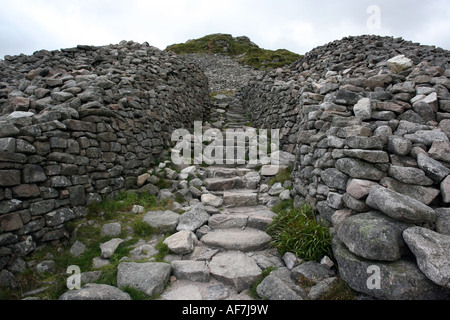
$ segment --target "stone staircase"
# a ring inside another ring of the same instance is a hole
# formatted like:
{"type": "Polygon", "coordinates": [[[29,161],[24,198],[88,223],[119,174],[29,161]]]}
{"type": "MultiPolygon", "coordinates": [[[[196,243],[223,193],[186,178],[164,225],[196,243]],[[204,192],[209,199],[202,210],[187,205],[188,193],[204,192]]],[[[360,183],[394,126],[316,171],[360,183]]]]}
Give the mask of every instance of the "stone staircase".
{"type": "MultiPolygon", "coordinates": [[[[204,177],[203,182],[207,192],[220,200],[219,212],[210,216],[207,223],[196,231],[196,235],[199,241],[193,252],[181,260],[172,261],[173,273],[172,283],[160,297],[164,300],[198,299],[203,300],[216,299],[252,299],[248,294],[248,290],[261,274],[266,267],[285,267],[284,263],[276,250],[270,247],[271,238],[265,231],[275,215],[268,207],[259,202],[259,188],[262,179],[259,172],[244,164],[233,163],[228,165],[225,158],[223,165],[214,165],[204,168],[204,177]],[[195,275],[203,273],[200,279],[195,275]]],[[[221,129],[241,129],[245,130],[248,120],[244,110],[237,99],[225,97],[219,97],[218,102],[213,107],[216,114],[223,115],[220,123],[213,123],[221,129]]],[[[224,140],[224,148],[228,141],[224,140]]]]}

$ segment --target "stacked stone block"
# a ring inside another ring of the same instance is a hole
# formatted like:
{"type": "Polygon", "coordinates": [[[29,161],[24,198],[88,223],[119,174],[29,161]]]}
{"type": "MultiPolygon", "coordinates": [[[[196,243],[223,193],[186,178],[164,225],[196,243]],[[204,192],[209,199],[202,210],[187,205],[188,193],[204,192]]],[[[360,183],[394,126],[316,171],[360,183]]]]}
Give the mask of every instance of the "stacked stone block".
{"type": "Polygon", "coordinates": [[[253,122],[267,128],[281,128],[283,135],[281,143],[284,150],[295,150],[297,161],[292,177],[295,182],[293,193],[297,203],[306,202],[316,208],[320,219],[331,228],[334,236],[333,248],[341,276],[355,290],[383,299],[425,299],[448,298],[450,274],[449,186],[450,174],[449,144],[450,112],[450,53],[442,49],[409,42],[397,38],[373,36],[347,37],[315,49],[291,66],[268,73],[261,79],[255,79],[243,92],[244,104],[248,106],[253,122]],[[379,270],[379,286],[372,287],[367,284],[374,266],[379,270]]]}
{"type": "Polygon", "coordinates": [[[169,154],[169,149],[173,144],[171,134],[174,129],[193,127],[194,120],[201,121],[208,112],[209,96],[207,79],[197,66],[186,62],[174,55],[145,44],[124,41],[119,44],[100,47],[83,46],[55,51],[39,51],[30,56],[7,56],[0,63],[0,221],[0,269],[8,267],[16,258],[30,253],[40,244],[67,240],[68,235],[64,227],[65,222],[86,215],[88,205],[126,189],[136,187],[136,177],[169,154]]]}

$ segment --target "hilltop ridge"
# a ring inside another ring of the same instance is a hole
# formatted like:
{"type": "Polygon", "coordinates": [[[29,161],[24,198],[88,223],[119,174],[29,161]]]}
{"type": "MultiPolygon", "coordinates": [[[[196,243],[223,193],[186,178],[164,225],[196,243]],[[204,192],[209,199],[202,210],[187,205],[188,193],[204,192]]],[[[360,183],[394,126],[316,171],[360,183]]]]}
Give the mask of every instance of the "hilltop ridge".
{"type": "Polygon", "coordinates": [[[178,54],[206,53],[211,54],[220,54],[230,56],[234,58],[242,64],[250,66],[256,69],[268,69],[281,67],[293,63],[303,56],[285,49],[271,50],[263,49],[251,41],[248,37],[244,36],[234,37],[228,34],[211,34],[198,39],[189,40],[185,43],[169,45],[165,50],[174,52],[178,54]]]}

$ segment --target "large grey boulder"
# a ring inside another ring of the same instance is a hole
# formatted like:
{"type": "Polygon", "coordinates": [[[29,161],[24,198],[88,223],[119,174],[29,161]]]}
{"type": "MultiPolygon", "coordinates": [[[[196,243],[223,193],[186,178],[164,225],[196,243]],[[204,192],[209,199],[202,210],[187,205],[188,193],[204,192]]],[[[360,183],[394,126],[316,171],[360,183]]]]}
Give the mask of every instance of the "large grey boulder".
{"type": "Polygon", "coordinates": [[[122,228],[121,224],[117,222],[112,222],[114,223],[108,223],[102,226],[101,232],[101,236],[106,236],[115,237],[119,236],[122,230],[121,228],[122,228]]]}
{"type": "Polygon", "coordinates": [[[291,277],[294,281],[298,281],[300,277],[306,279],[311,282],[316,283],[326,279],[335,275],[333,271],[326,267],[327,266],[322,265],[316,261],[310,261],[299,264],[300,265],[292,269],[291,273],[291,277]]]}
{"type": "Polygon", "coordinates": [[[427,146],[431,146],[435,141],[441,141],[448,142],[449,140],[445,133],[439,129],[434,129],[436,130],[419,130],[412,134],[408,134],[404,135],[404,138],[409,139],[413,142],[415,143],[419,143],[424,144],[427,146]]]}
{"type": "Polygon", "coordinates": [[[206,224],[210,217],[210,216],[207,212],[202,204],[198,202],[192,209],[187,212],[182,214],[179,219],[178,225],[176,229],[177,231],[186,230],[192,231],[194,232],[202,226],[202,225],[206,224]]]}
{"type": "Polygon", "coordinates": [[[130,287],[141,291],[149,296],[156,294],[161,294],[164,290],[164,288],[169,279],[172,269],[170,264],[164,263],[145,263],[123,262],[118,265],[117,278],[117,284],[119,288],[130,287]]]}
{"type": "Polygon", "coordinates": [[[416,185],[407,184],[399,181],[395,179],[388,177],[384,177],[380,182],[381,185],[389,189],[417,200],[421,202],[426,205],[428,205],[433,202],[434,199],[440,194],[440,190],[432,187],[427,187],[416,185]]]}
{"type": "Polygon", "coordinates": [[[437,284],[445,287],[450,288],[450,236],[437,233],[431,230],[419,227],[412,227],[403,231],[403,238],[415,256],[420,270],[431,280],[437,284]]]}
{"type": "Polygon", "coordinates": [[[399,55],[392,58],[387,61],[388,65],[390,68],[394,73],[398,73],[414,66],[413,61],[403,55],[399,55]]]}
{"type": "Polygon", "coordinates": [[[435,284],[424,275],[413,261],[400,259],[394,262],[381,262],[373,261],[358,257],[349,251],[341,241],[334,239],[332,244],[333,252],[338,264],[340,277],[353,289],[357,291],[380,299],[395,300],[425,300],[448,299],[449,291],[435,284]],[[376,284],[376,273],[374,270],[379,269],[379,290],[376,284]]]}
{"type": "Polygon", "coordinates": [[[347,182],[349,177],[345,174],[334,168],[328,168],[321,173],[321,178],[323,181],[328,187],[343,190],[347,189],[346,188],[347,182]]]}
{"type": "Polygon", "coordinates": [[[336,161],[336,168],[353,178],[373,180],[379,180],[386,176],[386,173],[378,169],[372,164],[361,160],[350,158],[341,158],[336,161]]]}
{"type": "Polygon", "coordinates": [[[220,197],[216,196],[212,194],[202,194],[201,198],[201,202],[206,206],[220,207],[223,203],[223,199],[220,197]]]}
{"type": "Polygon", "coordinates": [[[296,292],[284,281],[278,277],[274,275],[268,275],[256,288],[258,296],[264,299],[273,300],[303,300],[303,298],[296,292]]]}
{"type": "Polygon", "coordinates": [[[401,258],[402,253],[405,253],[406,245],[403,240],[402,235],[403,230],[413,225],[404,223],[395,220],[379,212],[374,211],[355,215],[348,218],[341,224],[337,234],[339,238],[347,247],[351,252],[361,257],[372,260],[387,261],[394,261],[401,258]]]}
{"type": "Polygon", "coordinates": [[[163,243],[167,245],[171,252],[178,254],[186,254],[191,252],[194,248],[198,241],[194,233],[188,230],[182,230],[172,235],[165,239],[163,243]]]}
{"type": "Polygon", "coordinates": [[[111,258],[114,254],[116,250],[119,246],[121,244],[125,241],[124,240],[119,238],[114,238],[100,245],[101,252],[101,256],[99,256],[103,259],[107,259],[111,258]]]}
{"type": "Polygon", "coordinates": [[[131,300],[130,295],[115,287],[109,285],[103,284],[98,284],[88,283],[80,289],[71,291],[68,291],[59,297],[59,300],[131,300]]]}
{"type": "Polygon", "coordinates": [[[450,174],[450,170],[438,161],[426,155],[427,154],[420,153],[417,157],[418,166],[424,171],[429,178],[433,180],[434,183],[438,184],[450,174]]]}
{"type": "Polygon", "coordinates": [[[171,262],[172,267],[173,271],[173,275],[180,280],[187,280],[199,282],[208,282],[210,278],[210,273],[205,261],[176,260],[171,262]]]}
{"type": "Polygon", "coordinates": [[[375,186],[370,189],[369,195],[366,201],[367,205],[386,214],[392,218],[409,223],[416,223],[435,222],[436,216],[435,211],[421,202],[409,197],[380,186],[375,186]]]}
{"type": "Polygon", "coordinates": [[[388,171],[389,176],[398,180],[404,183],[409,184],[423,186],[429,186],[433,184],[433,181],[427,177],[424,171],[418,168],[408,167],[397,166],[391,165],[388,171]]]}
{"type": "Polygon", "coordinates": [[[216,254],[212,259],[209,264],[211,275],[223,283],[234,286],[238,292],[240,292],[251,287],[251,285],[255,282],[262,272],[255,261],[252,258],[241,252],[235,251],[229,251],[222,253],[216,254]]]}
{"type": "Polygon", "coordinates": [[[152,227],[157,229],[161,229],[163,231],[167,231],[171,232],[175,231],[179,221],[180,215],[172,211],[166,210],[168,211],[157,211],[149,212],[144,216],[143,221],[152,227]]]}
{"type": "Polygon", "coordinates": [[[438,233],[450,236],[450,208],[438,208],[440,209],[436,209],[437,218],[436,223],[436,230],[438,233]]]}

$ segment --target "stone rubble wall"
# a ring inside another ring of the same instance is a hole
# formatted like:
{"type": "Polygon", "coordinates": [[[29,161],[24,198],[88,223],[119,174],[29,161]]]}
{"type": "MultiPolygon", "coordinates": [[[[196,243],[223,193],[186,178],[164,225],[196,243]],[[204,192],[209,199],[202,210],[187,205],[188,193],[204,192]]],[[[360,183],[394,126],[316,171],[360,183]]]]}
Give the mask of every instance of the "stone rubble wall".
{"type": "Polygon", "coordinates": [[[170,53],[162,51],[145,43],[123,41],[119,44],[99,47],[83,46],[55,51],[37,51],[33,55],[7,56],[0,64],[0,270],[14,259],[32,252],[38,244],[64,240],[68,237],[64,227],[65,222],[86,214],[86,206],[105,197],[136,186],[136,177],[159,160],[169,155],[172,130],[182,128],[191,129],[195,120],[201,120],[209,114],[209,94],[207,78],[198,67],[170,53]]]}
{"type": "Polygon", "coordinates": [[[296,155],[297,160],[292,177],[294,184],[293,195],[297,204],[305,201],[314,206],[323,222],[331,228],[334,238],[333,248],[341,276],[355,290],[383,299],[421,299],[449,297],[450,279],[450,93],[450,53],[442,49],[409,42],[399,38],[372,36],[346,37],[315,49],[293,65],[269,72],[252,80],[240,93],[254,124],[259,127],[281,129],[281,148],[296,155]],[[369,288],[368,283],[372,265],[377,266],[380,274],[381,288],[369,288]]]}

